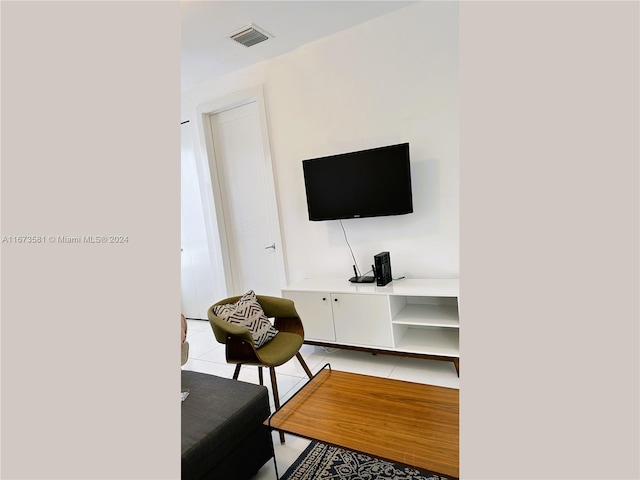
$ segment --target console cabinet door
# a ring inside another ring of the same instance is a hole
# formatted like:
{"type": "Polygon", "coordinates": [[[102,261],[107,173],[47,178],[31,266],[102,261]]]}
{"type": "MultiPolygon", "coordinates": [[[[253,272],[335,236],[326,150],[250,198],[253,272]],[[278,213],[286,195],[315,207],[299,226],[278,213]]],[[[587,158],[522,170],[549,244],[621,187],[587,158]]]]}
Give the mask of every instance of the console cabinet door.
{"type": "Polygon", "coordinates": [[[360,346],[393,347],[389,302],[387,295],[337,294],[333,293],[331,298],[337,343],[360,346]]]}
{"type": "Polygon", "coordinates": [[[294,301],[295,307],[302,321],[305,333],[305,339],[320,341],[335,342],[336,339],[330,297],[330,292],[302,292],[286,291],[282,293],[284,297],[294,301]]]}

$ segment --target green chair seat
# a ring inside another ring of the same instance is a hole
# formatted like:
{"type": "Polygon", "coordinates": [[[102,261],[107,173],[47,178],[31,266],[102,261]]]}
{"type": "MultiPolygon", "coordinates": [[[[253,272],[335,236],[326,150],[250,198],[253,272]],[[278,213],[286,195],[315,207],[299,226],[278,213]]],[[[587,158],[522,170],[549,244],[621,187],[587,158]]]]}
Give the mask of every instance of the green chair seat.
{"type": "Polygon", "coordinates": [[[257,354],[264,365],[271,366],[278,366],[283,364],[295,356],[300,349],[303,343],[303,338],[296,334],[285,332],[279,332],[274,338],[257,350],[257,354]]]}

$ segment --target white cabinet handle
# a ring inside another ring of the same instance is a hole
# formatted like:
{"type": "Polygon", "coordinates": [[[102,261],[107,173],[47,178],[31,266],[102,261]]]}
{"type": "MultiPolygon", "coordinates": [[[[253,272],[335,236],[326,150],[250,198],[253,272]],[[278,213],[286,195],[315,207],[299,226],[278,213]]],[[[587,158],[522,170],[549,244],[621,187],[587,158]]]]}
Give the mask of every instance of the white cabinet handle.
{"type": "Polygon", "coordinates": [[[273,244],[264,248],[267,249],[271,249],[275,250],[276,248],[275,243],[271,243],[273,244]]]}

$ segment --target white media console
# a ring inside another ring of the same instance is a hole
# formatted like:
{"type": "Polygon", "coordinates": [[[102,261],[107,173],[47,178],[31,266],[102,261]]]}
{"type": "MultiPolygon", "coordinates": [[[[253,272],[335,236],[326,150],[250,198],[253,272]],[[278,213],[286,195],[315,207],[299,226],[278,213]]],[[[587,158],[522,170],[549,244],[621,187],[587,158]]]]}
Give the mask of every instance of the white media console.
{"type": "Polygon", "coordinates": [[[305,333],[305,344],[357,349],[375,352],[422,357],[452,361],[459,375],[459,279],[405,279],[393,281],[384,287],[379,287],[374,284],[352,284],[346,279],[306,279],[282,289],[283,297],[293,300],[303,322],[305,333]]]}

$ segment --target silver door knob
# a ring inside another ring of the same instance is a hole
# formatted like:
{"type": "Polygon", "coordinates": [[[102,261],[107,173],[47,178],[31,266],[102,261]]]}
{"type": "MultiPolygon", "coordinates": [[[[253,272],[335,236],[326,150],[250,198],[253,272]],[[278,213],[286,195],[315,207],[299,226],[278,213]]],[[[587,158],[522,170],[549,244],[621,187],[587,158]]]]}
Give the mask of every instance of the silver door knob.
{"type": "Polygon", "coordinates": [[[275,243],[274,243],[271,245],[264,248],[267,249],[271,249],[275,250],[276,248],[275,243]]]}

